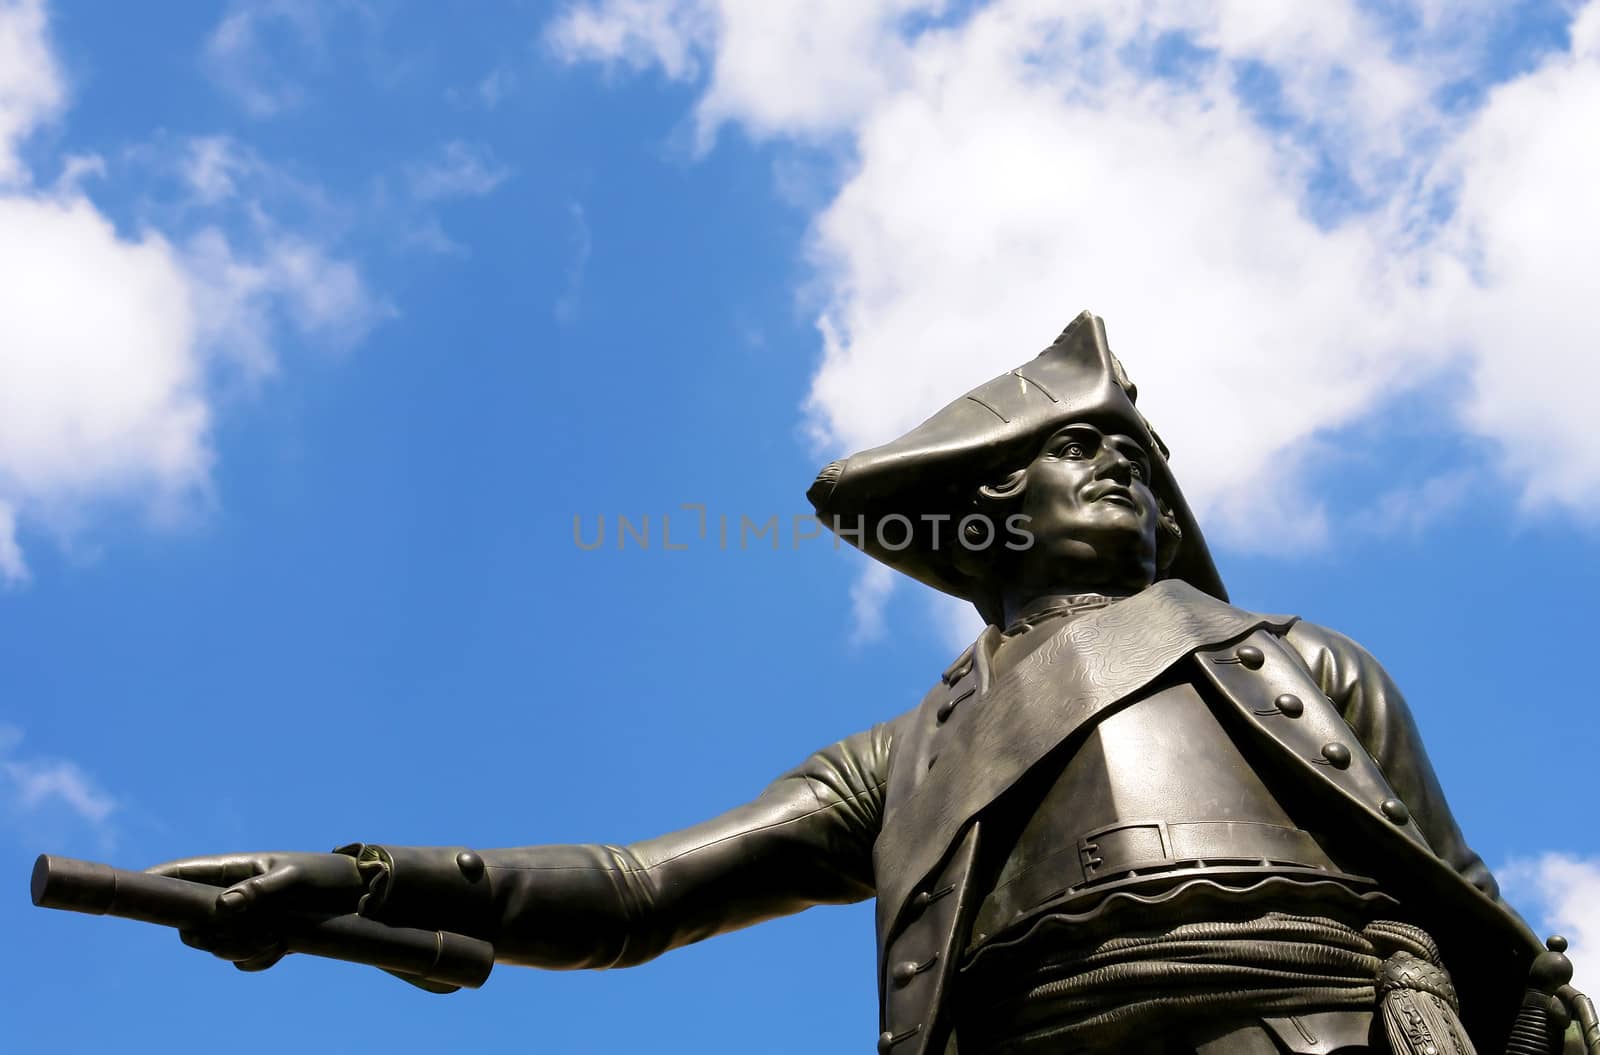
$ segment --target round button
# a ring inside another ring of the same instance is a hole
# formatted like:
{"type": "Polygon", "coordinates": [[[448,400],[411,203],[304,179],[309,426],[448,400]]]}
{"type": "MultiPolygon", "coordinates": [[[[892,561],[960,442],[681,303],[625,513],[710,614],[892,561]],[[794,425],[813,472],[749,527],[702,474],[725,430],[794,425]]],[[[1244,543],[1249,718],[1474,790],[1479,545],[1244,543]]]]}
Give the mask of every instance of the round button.
{"type": "Polygon", "coordinates": [[[913,961],[905,961],[895,965],[891,970],[890,975],[892,981],[898,987],[902,987],[908,984],[919,972],[919,965],[913,961]]]}
{"type": "Polygon", "coordinates": [[[1246,645],[1237,650],[1236,657],[1241,665],[1250,670],[1258,670],[1263,666],[1265,657],[1261,649],[1254,646],[1246,645]]]}
{"type": "Polygon", "coordinates": [[[1379,808],[1381,813],[1392,822],[1398,825],[1402,825],[1408,822],[1410,818],[1409,808],[1400,800],[1396,798],[1388,798],[1381,802],[1379,808]]]}
{"type": "Polygon", "coordinates": [[[895,1038],[893,1032],[885,1031],[880,1035],[877,1046],[880,1055],[886,1055],[895,1044],[895,1038]]]}
{"type": "Polygon", "coordinates": [[[465,878],[471,881],[476,881],[484,875],[485,867],[482,858],[477,854],[469,850],[460,852],[455,859],[457,866],[465,878]]]}
{"type": "Polygon", "coordinates": [[[1286,693],[1279,696],[1275,701],[1275,705],[1280,712],[1289,718],[1298,718],[1303,714],[1304,708],[1303,702],[1297,695],[1286,693]]]}
{"type": "Polygon", "coordinates": [[[936,721],[941,724],[947,721],[955,709],[956,702],[953,698],[940,704],[936,712],[936,721]]]}
{"type": "Polygon", "coordinates": [[[1338,742],[1329,742],[1321,747],[1321,754],[1328,764],[1337,769],[1343,770],[1348,767],[1351,761],[1351,753],[1348,747],[1338,742]]]}

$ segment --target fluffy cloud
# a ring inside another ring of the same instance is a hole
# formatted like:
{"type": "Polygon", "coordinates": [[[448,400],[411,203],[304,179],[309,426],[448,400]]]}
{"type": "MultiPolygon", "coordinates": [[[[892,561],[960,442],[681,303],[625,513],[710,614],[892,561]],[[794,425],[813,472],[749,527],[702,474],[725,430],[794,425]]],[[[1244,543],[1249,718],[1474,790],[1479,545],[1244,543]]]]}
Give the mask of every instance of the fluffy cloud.
{"type": "Polygon", "coordinates": [[[435,158],[408,166],[407,173],[412,194],[422,202],[457,197],[479,197],[490,193],[509,177],[510,171],[496,160],[492,151],[487,147],[456,140],[444,144],[435,158]]]}
{"type": "Polygon", "coordinates": [[[0,582],[15,583],[26,581],[28,577],[28,571],[16,535],[16,524],[15,511],[9,503],[0,502],[0,582]]]}
{"type": "Polygon", "coordinates": [[[603,5],[576,5],[550,27],[549,39],[558,52],[572,60],[591,59],[623,64],[638,71],[657,65],[670,77],[683,80],[700,72],[696,54],[714,41],[713,25],[705,6],[695,0],[611,0],[603,5]]]}
{"type": "Polygon", "coordinates": [[[0,725],[0,807],[14,824],[31,824],[53,810],[62,809],[77,822],[90,825],[106,840],[111,836],[107,823],[118,807],[117,801],[75,763],[64,759],[27,755],[21,751],[22,731],[14,726],[0,725]]]}
{"type": "Polygon", "coordinates": [[[1587,425],[1600,327],[1591,310],[1600,247],[1577,233],[1600,228],[1600,141],[1585,132],[1600,101],[1600,2],[1576,14],[1568,50],[1529,60],[1532,70],[1485,92],[1489,57],[1505,51],[1492,19],[1460,19],[1434,4],[1401,11],[1387,23],[1368,4],[1140,3],[996,0],[972,10],[899,0],[837,4],[604,0],[571,6],[546,35],[565,58],[645,68],[705,84],[693,117],[703,135],[726,122],[755,138],[838,146],[846,175],[814,219],[810,253],[822,295],[818,321],[823,353],[807,409],[822,447],[849,450],[893,437],[959,392],[1031,355],[1083,306],[1102,314],[1212,536],[1235,547],[1280,548],[1320,543],[1334,516],[1307,497],[1323,437],[1373,416],[1396,392],[1423,389],[1444,402],[1463,437],[1489,438],[1529,507],[1556,503],[1587,514],[1600,510],[1600,439],[1587,425]]]}
{"type": "Polygon", "coordinates": [[[1451,331],[1470,351],[1473,385],[1463,411],[1466,427],[1499,443],[1508,469],[1524,484],[1524,503],[1557,503],[1592,518],[1600,509],[1600,435],[1594,428],[1594,394],[1600,387],[1600,326],[1594,299],[1600,290],[1600,215],[1600,145],[1595,115],[1600,112],[1600,3],[1591,2],[1572,24],[1570,51],[1553,56],[1534,72],[1497,88],[1442,159],[1442,178],[1458,203],[1437,249],[1467,263],[1474,271],[1473,288],[1448,306],[1455,317],[1451,331]]]}
{"type": "Polygon", "coordinates": [[[18,526],[74,528],[90,511],[108,502],[130,504],[164,516],[206,497],[211,465],[212,391],[223,369],[258,377],[274,369],[273,336],[286,329],[325,344],[346,345],[358,339],[385,314],[353,267],[307,236],[281,228],[245,190],[260,175],[261,163],[222,138],[186,143],[178,173],[195,216],[212,207],[231,207],[248,222],[122,234],[82,189],[82,183],[105,167],[98,159],[67,159],[56,185],[40,189],[17,159],[22,137],[55,114],[62,94],[39,3],[0,4],[0,172],[10,172],[9,189],[0,183],[0,273],[8,277],[0,289],[0,583],[18,583],[29,576],[18,526]]]}
{"type": "Polygon", "coordinates": [[[21,181],[24,173],[15,151],[22,138],[38,124],[56,112],[64,101],[64,89],[45,35],[45,17],[42,0],[0,0],[0,186],[21,181]]]}
{"type": "Polygon", "coordinates": [[[170,497],[204,480],[211,458],[205,441],[210,415],[200,389],[202,367],[193,351],[198,327],[189,285],[178,252],[156,233],[125,242],[86,199],[19,196],[0,198],[0,225],[9,235],[0,244],[0,272],[10,276],[0,296],[0,473],[0,493],[23,511],[36,504],[47,509],[129,489],[170,497]]]}
{"type": "Polygon", "coordinates": [[[264,119],[299,106],[305,97],[302,88],[289,71],[294,67],[279,60],[289,56],[316,56],[321,50],[323,9],[308,0],[233,0],[227,13],[208,36],[203,53],[205,67],[215,82],[253,116],[264,119]]]}
{"type": "Polygon", "coordinates": [[[708,147],[719,125],[736,121],[757,137],[827,138],[866,114],[872,104],[908,74],[912,52],[898,30],[912,17],[937,15],[946,5],[940,0],[812,0],[808,3],[751,3],[740,0],[611,0],[601,5],[577,5],[550,27],[548,38],[559,54],[570,61],[593,60],[640,69],[655,65],[673,79],[686,80],[700,75],[703,56],[710,56],[709,85],[696,110],[700,144],[708,147]]]}
{"type": "Polygon", "coordinates": [[[866,644],[881,639],[885,629],[885,605],[894,585],[894,572],[885,565],[874,563],[865,568],[852,587],[850,593],[852,607],[853,641],[858,644],[866,644]]]}

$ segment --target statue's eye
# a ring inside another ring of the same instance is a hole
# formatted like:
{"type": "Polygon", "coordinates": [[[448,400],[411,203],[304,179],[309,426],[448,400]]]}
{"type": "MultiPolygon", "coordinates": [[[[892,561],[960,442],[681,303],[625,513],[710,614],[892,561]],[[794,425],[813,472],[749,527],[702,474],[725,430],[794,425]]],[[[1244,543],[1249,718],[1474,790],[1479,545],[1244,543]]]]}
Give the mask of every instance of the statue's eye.
{"type": "Polygon", "coordinates": [[[1076,441],[1065,443],[1061,449],[1060,456],[1066,458],[1076,460],[1080,460],[1088,457],[1087,449],[1083,443],[1076,441]]]}
{"type": "Polygon", "coordinates": [[[1136,478],[1143,480],[1146,476],[1145,470],[1139,462],[1132,462],[1131,467],[1132,475],[1136,478]]]}

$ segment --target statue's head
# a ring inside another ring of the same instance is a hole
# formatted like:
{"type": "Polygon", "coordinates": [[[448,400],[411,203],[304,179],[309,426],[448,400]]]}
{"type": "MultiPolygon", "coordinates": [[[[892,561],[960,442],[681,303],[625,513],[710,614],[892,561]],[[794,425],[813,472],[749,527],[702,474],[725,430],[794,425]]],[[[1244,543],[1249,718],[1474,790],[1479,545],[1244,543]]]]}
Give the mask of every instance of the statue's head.
{"type": "Polygon", "coordinates": [[[1167,451],[1135,406],[1136,390],[1107,346],[1102,321],[1085,311],[1035,360],[978,387],[896,441],[828,465],[808,494],[824,524],[875,558],[934,587],[970,600],[991,623],[1000,621],[1004,597],[1059,592],[1131,592],[1164,577],[1180,578],[1218,597],[1226,597],[1207,550],[1167,463],[1167,451]]]}
{"type": "Polygon", "coordinates": [[[1028,536],[1010,547],[1003,543],[956,554],[974,580],[994,584],[988,593],[1032,593],[1080,591],[1134,592],[1156,581],[1170,567],[1184,535],[1169,505],[1151,488],[1157,454],[1125,423],[1076,420],[1048,434],[1029,460],[1000,480],[978,486],[974,505],[992,524],[1010,524],[1028,536]]]}

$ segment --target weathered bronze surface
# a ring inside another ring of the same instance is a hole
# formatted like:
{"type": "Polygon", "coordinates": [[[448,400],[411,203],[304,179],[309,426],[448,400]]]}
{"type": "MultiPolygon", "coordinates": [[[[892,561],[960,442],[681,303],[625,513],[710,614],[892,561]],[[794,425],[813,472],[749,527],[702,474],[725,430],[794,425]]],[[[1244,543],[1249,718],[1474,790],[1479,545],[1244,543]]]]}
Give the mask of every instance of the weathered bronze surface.
{"type": "Polygon", "coordinates": [[[571,845],[493,849],[351,845],[332,853],[243,854],[171,861],[118,892],[103,867],[40,859],[34,902],[178,925],[186,942],[256,971],[297,950],[375,963],[435,992],[481,982],[493,960],[553,969],[636,965],[673,948],[809,906],[877,898],[882,1053],[908,1055],[1065,1052],[1350,1053],[1555,1052],[1563,1042],[1600,1054],[1592,1005],[1572,988],[1561,938],[1542,945],[1508,906],[1451,815],[1403,696],[1375,660],[1347,637],[1289,616],[1255,614],[1231,606],[1205,542],[1098,318],[1084,312],[1036,359],[968,393],[898,440],[825,467],[808,494],[824,524],[886,565],[974,604],[991,625],[941,676],[918,708],[816,753],[748,804],[686,830],[627,846],[571,845]],[[451,964],[418,961],[419,940],[454,950],[451,964]]]}

